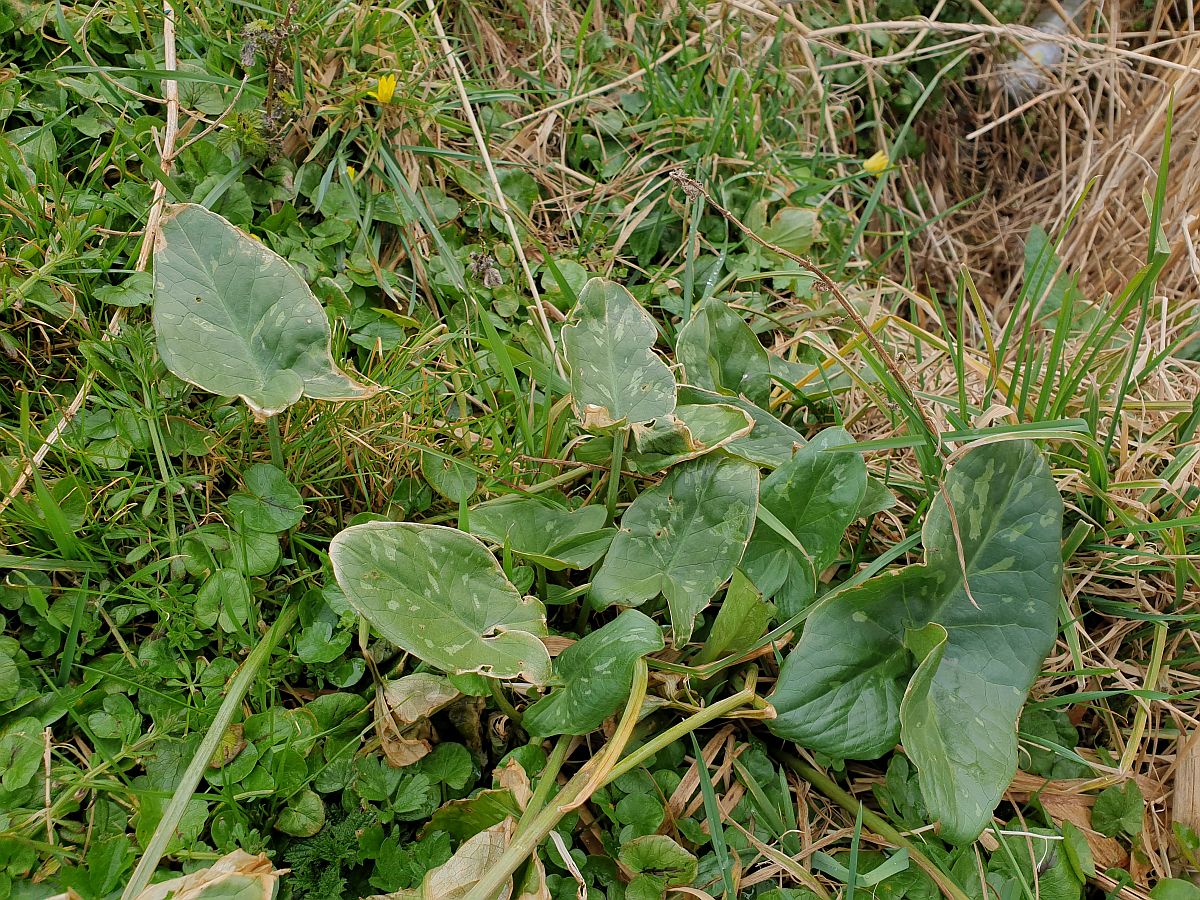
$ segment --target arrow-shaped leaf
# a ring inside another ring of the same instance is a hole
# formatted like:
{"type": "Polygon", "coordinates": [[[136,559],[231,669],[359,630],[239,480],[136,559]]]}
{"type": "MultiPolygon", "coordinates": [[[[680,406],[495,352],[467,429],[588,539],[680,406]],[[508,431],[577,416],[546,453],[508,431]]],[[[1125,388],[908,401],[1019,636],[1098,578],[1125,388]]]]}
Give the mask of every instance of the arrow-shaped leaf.
{"type": "Polygon", "coordinates": [[[821,602],[808,618],[800,641],[783,666],[772,701],[780,716],[769,725],[779,735],[838,758],[873,758],[884,754],[903,736],[905,750],[918,768],[921,787],[930,815],[942,822],[942,837],[958,843],[973,840],[985,826],[1016,769],[1016,719],[1028,691],[1054,641],[1061,588],[1062,503],[1048,467],[1032,443],[1009,443],[977,447],[954,466],[934,501],[923,530],[926,561],[875,578],[821,602]]]}
{"type": "Polygon", "coordinates": [[[217,395],[241,397],[259,418],[282,412],[302,396],[326,400],[355,400],[372,396],[377,389],[357,383],[337,368],[330,351],[331,331],[325,312],[301,276],[289,263],[262,243],[199,204],[180,204],[168,208],[154,252],[154,294],[153,317],[161,358],[175,376],[217,395]]]}
{"type": "Polygon", "coordinates": [[[671,413],[675,407],[676,384],[670,370],[653,349],[657,334],[653,320],[624,287],[614,282],[592,277],[580,292],[578,306],[562,332],[565,356],[571,368],[572,397],[576,414],[586,429],[603,432],[624,424],[644,423],[671,413]]]}

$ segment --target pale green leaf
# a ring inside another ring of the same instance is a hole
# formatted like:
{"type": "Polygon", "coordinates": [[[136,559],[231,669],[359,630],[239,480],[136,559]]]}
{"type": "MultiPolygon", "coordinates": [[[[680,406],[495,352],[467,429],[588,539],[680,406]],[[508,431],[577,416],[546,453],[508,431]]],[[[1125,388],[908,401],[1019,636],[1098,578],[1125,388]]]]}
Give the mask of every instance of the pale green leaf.
{"type": "Polygon", "coordinates": [[[600,608],[613,605],[636,606],[661,594],[665,596],[670,610],[674,645],[680,646],[688,641],[696,617],[731,574],[742,555],[754,524],[758,493],[758,467],[739,459],[709,457],[677,465],[662,483],[641,493],[622,516],[618,533],[591,585],[591,600],[600,608]]]}
{"type": "Polygon", "coordinates": [[[477,672],[504,679],[523,677],[542,684],[550,677],[550,657],[539,636],[547,634],[544,606],[534,597],[524,597],[507,579],[495,558],[478,539],[453,528],[407,523],[370,522],[345,529],[331,541],[330,556],[336,578],[349,603],[386,639],[428,663],[449,673],[477,672]]]}
{"type": "MultiPolygon", "coordinates": [[[[516,820],[510,817],[472,836],[464,842],[447,862],[427,872],[418,888],[370,898],[368,900],[462,900],[500,860],[511,840],[516,820]]],[[[512,883],[510,879],[496,896],[496,900],[507,900],[512,894],[512,883]]]]}
{"type": "Polygon", "coordinates": [[[852,589],[834,594],[813,609],[798,645],[785,662],[771,700],[780,715],[769,725],[776,734],[828,755],[845,758],[876,758],[891,749],[902,736],[907,754],[917,766],[922,792],[931,816],[941,822],[941,836],[956,843],[973,840],[985,826],[1017,767],[1016,717],[1054,639],[1060,595],[1062,503],[1047,465],[1033,444],[1012,442],[975,448],[953,467],[923,526],[926,561],[877,576],[852,589]]]}
{"type": "Polygon", "coordinates": [[[310,789],[305,789],[290,798],[287,805],[277,818],[274,827],[283,833],[297,837],[310,837],[320,831],[324,824],[326,816],[324,804],[320,796],[310,789]]]}
{"type": "Polygon", "coordinates": [[[764,240],[792,253],[803,254],[809,250],[819,235],[821,226],[819,209],[799,207],[787,207],[778,211],[767,225],[761,231],[761,236],[764,240]]]}
{"type": "Polygon", "coordinates": [[[653,320],[623,286],[601,278],[591,278],[580,293],[578,305],[569,323],[562,331],[564,355],[571,368],[571,384],[574,409],[584,428],[602,432],[627,423],[645,423],[674,411],[676,384],[671,371],[653,349],[657,334],[653,320]]]}
{"type": "Polygon", "coordinates": [[[337,368],[330,351],[331,330],[326,315],[302,277],[283,258],[218,215],[196,204],[178,204],[168,208],[155,246],[153,315],[160,355],[171,372],[186,381],[218,395],[241,397],[258,417],[276,415],[303,396],[327,400],[356,400],[371,396],[376,390],[353,381],[337,368]]]}
{"type": "Polygon", "coordinates": [[[776,468],[787,462],[806,442],[803,436],[767,411],[739,397],[731,397],[687,385],[680,385],[678,389],[679,416],[687,416],[686,407],[717,404],[733,406],[749,415],[753,422],[753,427],[749,434],[738,437],[723,446],[725,451],[765,467],[776,468]]]}
{"type": "Polygon", "coordinates": [[[636,660],[664,647],[661,629],[650,618],[635,610],[626,610],[612,621],[568,647],[557,659],[554,672],[564,685],[530,706],[524,713],[522,725],[529,734],[541,737],[561,734],[584,735],[600,727],[604,720],[618,709],[630,693],[636,660]]]}
{"type": "Polygon", "coordinates": [[[649,473],[664,471],[674,465],[687,460],[697,458],[747,436],[753,428],[753,421],[749,414],[734,406],[725,404],[679,406],[673,415],[660,418],[646,425],[631,425],[632,446],[626,453],[627,464],[635,471],[649,473]]]}

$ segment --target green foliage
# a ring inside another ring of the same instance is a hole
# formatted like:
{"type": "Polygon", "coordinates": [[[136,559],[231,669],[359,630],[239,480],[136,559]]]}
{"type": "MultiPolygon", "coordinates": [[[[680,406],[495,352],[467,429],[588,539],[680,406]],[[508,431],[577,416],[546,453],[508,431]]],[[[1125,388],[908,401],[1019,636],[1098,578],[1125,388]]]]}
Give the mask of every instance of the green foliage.
{"type": "Polygon", "coordinates": [[[498,678],[525,677],[542,684],[550,675],[549,657],[538,637],[546,633],[545,612],[540,601],[520,595],[486,547],[476,539],[457,530],[438,526],[371,522],[342,531],[330,546],[330,556],[338,583],[351,605],[390,641],[451,673],[482,672],[498,678]]]}
{"type": "Polygon", "coordinates": [[[1029,444],[1007,443],[976,448],[955,466],[933,504],[923,530],[926,562],[882,575],[826,601],[810,615],[800,642],[784,665],[772,699],[780,715],[770,726],[775,733],[834,756],[871,759],[882,755],[902,739],[908,756],[917,764],[926,805],[949,841],[971,841],[981,832],[1017,767],[1016,717],[1054,637],[1060,586],[1061,500],[1041,455],[1029,444]]]}
{"type": "MultiPolygon", "coordinates": [[[[1061,532],[1041,451],[1027,444],[972,449],[938,487],[938,454],[921,445],[922,478],[908,464],[917,434],[879,358],[804,270],[735,231],[723,215],[665,185],[659,163],[680,164],[765,239],[833,265],[861,252],[856,229],[875,228],[873,182],[813,142],[789,44],[724,20],[698,32],[691,13],[582,4],[577,36],[554,14],[555,65],[542,66],[543,24],[499,8],[495,35],[533,62],[506,71],[504,94],[459,11],[441,11],[515,226],[514,238],[460,112],[430,17],[316,4],[176,7],[183,130],[170,167],[159,162],[166,114],[162,22],[152,5],[0,4],[0,384],[0,540],[0,893],[117,897],[141,859],[159,881],[240,848],[290,868],[283,897],[441,896],[485,878],[507,851],[511,821],[560,808],[555,792],[600,753],[645,666],[649,673],[623,759],[654,743],[653,752],[562,818],[516,881],[534,895],[613,898],[659,897],[673,887],[729,892],[766,845],[811,863],[826,887],[929,900],[934,887],[906,852],[802,855],[796,799],[813,797],[774,756],[796,735],[837,773],[843,756],[898,754],[862,770],[889,822],[917,834],[935,865],[974,887],[949,841],[973,836],[1014,764],[1051,779],[1083,777],[1100,729],[1043,704],[1016,715],[1054,631],[1061,532]],[[286,614],[296,619],[223,721],[215,719],[264,631],[286,614]],[[547,125],[554,166],[527,165],[527,115],[600,87],[595,102],[559,104],[547,125]],[[798,639],[773,695],[780,719],[760,699],[735,708],[736,725],[692,718],[775,680],[779,660],[798,639]],[[169,200],[150,271],[140,271],[138,241],[159,184],[169,200]],[[438,700],[405,719],[396,707],[412,679],[434,682],[438,700]],[[1018,501],[1000,495],[998,470],[1019,456],[1018,501]],[[397,736],[422,750],[402,767],[378,748],[397,736]],[[926,563],[893,569],[923,529],[926,563]],[[48,453],[7,503],[16,474],[44,448],[48,453]],[[705,758],[700,803],[686,757],[705,758]],[[83,408],[51,437],[77,389],[83,408]],[[199,786],[172,800],[196,760],[199,786]],[[571,94],[558,99],[558,66],[572,74],[571,94]],[[644,71],[610,91],[612,71],[644,71]]],[[[1067,642],[1151,554],[1132,555],[1142,509],[1153,513],[1167,580],[1186,585],[1190,520],[1153,492],[1107,510],[1105,458],[1085,470],[1069,441],[1030,432],[1082,492],[1071,507],[1099,548],[1114,520],[1126,570],[1071,602],[1067,642]]],[[[1037,322],[1104,349],[1103,388],[1138,341],[1088,337],[1101,316],[1036,229],[1026,244],[1026,295],[1047,294],[1037,322]]],[[[1069,900],[1095,868],[1084,836],[1065,822],[1056,855],[1024,863],[1015,838],[983,860],[988,883],[1007,900],[1044,876],[1052,900],[1069,900]]],[[[921,303],[910,373],[916,393],[969,442],[982,394],[942,390],[921,303]]],[[[872,87],[893,112],[909,110],[942,61],[925,57],[872,87]]],[[[1103,793],[1096,826],[1135,839],[1142,802],[1103,793]]],[[[1015,391],[1041,378],[1034,361],[994,391],[1032,429],[1015,391]]],[[[811,48],[826,78],[858,77],[824,39],[811,48]]],[[[1069,425],[1082,444],[1119,403],[1097,392],[1090,422],[1069,425]]],[[[990,335],[959,357],[1009,372],[990,335]]],[[[1190,457],[1180,456],[1137,483],[1180,485],[1190,457]]],[[[761,883],[745,892],[778,900],[819,894],[761,883]]],[[[874,52],[892,52],[908,35],[870,32],[874,52]]],[[[974,333],[965,321],[934,336],[948,347],[974,333]]],[[[895,1],[881,10],[897,20],[929,9],[895,1]]],[[[835,21],[815,6],[796,13],[817,28],[835,21]]],[[[942,22],[975,14],[951,1],[942,22]]]]}
{"type": "Polygon", "coordinates": [[[578,306],[570,324],[563,329],[564,355],[571,368],[571,395],[576,414],[586,429],[606,432],[621,425],[642,424],[670,414],[675,408],[675,380],[667,366],[652,348],[657,334],[654,321],[622,285],[594,277],[580,291],[578,306]]]}
{"type": "Polygon", "coordinates": [[[618,532],[592,584],[591,598],[598,606],[639,605],[662,594],[666,599],[670,612],[674,645],[681,646],[690,638],[695,620],[737,565],[752,531],[758,499],[758,473],[753,465],[738,460],[708,458],[679,464],[662,483],[640,494],[622,516],[618,532]]]}
{"type": "Polygon", "coordinates": [[[1120,785],[1113,785],[1103,790],[1096,798],[1092,813],[1092,826],[1098,832],[1110,837],[1121,835],[1136,837],[1141,833],[1143,825],[1144,801],[1140,788],[1135,781],[1129,780],[1120,785]]]}
{"type": "Polygon", "coordinates": [[[664,643],[660,629],[652,620],[635,610],[626,610],[610,623],[592,632],[565,650],[555,663],[556,674],[564,685],[530,706],[524,712],[523,725],[532,735],[586,734],[598,728],[606,718],[617,710],[628,695],[632,684],[634,663],[642,656],[663,649],[664,643]]]}
{"type": "Polygon", "coordinates": [[[155,249],[154,319],[160,353],[167,367],[180,378],[219,395],[241,397],[257,416],[267,417],[283,411],[302,396],[330,400],[362,399],[374,392],[338,371],[330,352],[330,326],[319,303],[299,274],[281,257],[210,210],[194,204],[180,204],[164,215],[160,241],[155,249]]]}

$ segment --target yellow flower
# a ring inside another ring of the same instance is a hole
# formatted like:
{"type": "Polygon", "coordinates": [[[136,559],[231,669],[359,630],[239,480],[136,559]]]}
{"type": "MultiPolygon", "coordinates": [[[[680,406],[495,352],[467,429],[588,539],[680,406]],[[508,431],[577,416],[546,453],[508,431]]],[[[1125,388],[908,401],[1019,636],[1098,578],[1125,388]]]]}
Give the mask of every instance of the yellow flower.
{"type": "Polygon", "coordinates": [[[347,164],[346,168],[346,172],[350,180],[353,181],[356,179],[358,174],[356,168],[352,165],[347,164]]]}
{"type": "Polygon", "coordinates": [[[890,159],[886,150],[880,150],[875,153],[864,162],[862,166],[864,172],[868,174],[877,176],[883,173],[890,165],[890,159]]]}
{"type": "Polygon", "coordinates": [[[389,104],[394,96],[397,83],[397,79],[393,74],[380,76],[376,84],[375,90],[368,92],[368,95],[373,97],[381,104],[389,104]]]}

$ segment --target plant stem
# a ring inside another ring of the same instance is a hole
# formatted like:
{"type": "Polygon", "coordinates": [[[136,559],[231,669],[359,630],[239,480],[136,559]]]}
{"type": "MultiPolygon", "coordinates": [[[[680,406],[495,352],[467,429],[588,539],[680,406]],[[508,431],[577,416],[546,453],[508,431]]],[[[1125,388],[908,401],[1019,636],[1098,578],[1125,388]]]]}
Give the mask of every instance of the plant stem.
{"type": "Polygon", "coordinates": [[[277,415],[271,415],[267,420],[268,432],[272,464],[282,472],[286,472],[282,444],[281,433],[277,415]]]}
{"type": "Polygon", "coordinates": [[[512,704],[504,694],[503,689],[499,681],[493,678],[489,678],[488,680],[493,698],[502,712],[517,725],[520,726],[522,721],[522,715],[512,704]]]}
{"type": "Polygon", "coordinates": [[[752,702],[756,695],[753,691],[746,690],[732,695],[692,715],[652,738],[616,765],[604,782],[605,786],[640,765],[659,751],[706,724],[742,706],[752,702]]]}
{"type": "Polygon", "coordinates": [[[232,680],[215,717],[175,790],[130,880],[121,896],[121,900],[132,900],[140,894],[149,883],[206,769],[250,686],[266,663],[280,638],[291,630],[298,616],[298,606],[285,606],[271,628],[250,653],[232,680]]]}
{"type": "MultiPolygon", "coordinates": [[[[465,896],[463,900],[494,900],[515,871],[550,833],[566,813],[587,801],[593,792],[641,764],[652,755],[691,731],[750,701],[754,691],[741,691],[691,716],[657,736],[614,766],[605,776],[603,771],[605,751],[593,757],[564,786],[552,802],[528,815],[533,808],[532,801],[511,842],[500,858],[465,896]]],[[[629,737],[626,733],[635,723],[642,704],[636,684],[630,701],[627,705],[612,741],[613,746],[629,737]]],[[[642,674],[646,672],[643,661],[642,674]]]]}
{"type": "Polygon", "coordinates": [[[565,759],[572,739],[570,735],[562,735],[558,739],[539,778],[538,784],[525,810],[525,815],[535,815],[546,803],[555,785],[557,776],[565,759]]]}
{"type": "Polygon", "coordinates": [[[617,501],[618,501],[624,448],[627,432],[625,427],[621,427],[613,436],[613,444],[611,458],[611,470],[607,487],[607,524],[611,524],[615,521],[617,501]]]}
{"type": "Polygon", "coordinates": [[[911,859],[935,882],[948,900],[970,900],[967,894],[928,857],[921,852],[916,846],[877,814],[867,809],[848,792],[826,775],[789,752],[773,749],[772,754],[778,760],[789,767],[822,793],[848,812],[857,816],[862,810],[862,824],[873,833],[897,847],[907,850],[911,859]]]}

